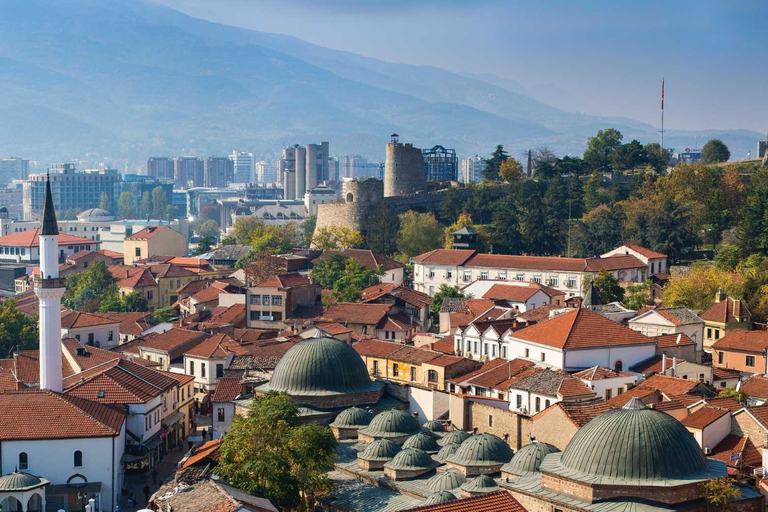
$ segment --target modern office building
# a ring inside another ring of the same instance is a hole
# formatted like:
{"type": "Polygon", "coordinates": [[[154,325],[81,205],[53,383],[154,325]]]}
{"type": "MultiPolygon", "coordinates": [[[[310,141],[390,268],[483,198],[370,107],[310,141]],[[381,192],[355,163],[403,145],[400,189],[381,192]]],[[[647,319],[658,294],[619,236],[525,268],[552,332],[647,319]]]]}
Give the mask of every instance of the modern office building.
{"type": "Polygon", "coordinates": [[[222,157],[210,156],[205,160],[204,185],[205,187],[221,188],[225,187],[230,183],[234,181],[234,163],[229,157],[222,157]]]}
{"type": "Polygon", "coordinates": [[[0,159],[0,186],[4,186],[13,181],[14,180],[23,180],[27,179],[29,172],[29,160],[14,157],[0,159]]]}
{"type": "Polygon", "coordinates": [[[422,154],[424,165],[425,176],[427,181],[435,181],[440,182],[457,180],[458,174],[458,161],[455,150],[451,149],[447,149],[440,145],[436,145],[430,149],[423,149],[422,154]]]}
{"type": "Polygon", "coordinates": [[[278,176],[276,166],[269,162],[261,161],[256,164],[256,182],[261,185],[273,184],[278,182],[278,176]]]}
{"type": "Polygon", "coordinates": [[[173,158],[167,157],[149,157],[146,166],[146,175],[154,178],[167,179],[173,180],[175,175],[175,164],[173,158]]]}
{"type": "Polygon", "coordinates": [[[235,150],[228,158],[233,162],[233,181],[237,183],[250,183],[254,181],[254,157],[253,153],[239,152],[235,150]]]}
{"type": "Polygon", "coordinates": [[[384,162],[373,163],[369,163],[365,157],[358,155],[344,155],[340,162],[340,178],[374,178],[383,179],[384,175],[384,162]]]}
{"type": "MultiPolygon", "coordinates": [[[[63,212],[70,210],[86,210],[100,204],[102,194],[106,194],[110,198],[114,198],[114,186],[121,178],[117,170],[111,169],[90,170],[83,172],[76,172],[74,164],[55,164],[50,167],[50,181],[54,206],[56,211],[63,212]]],[[[23,184],[23,220],[39,220],[45,198],[46,174],[32,174],[23,184]]]]}
{"type": "Polygon", "coordinates": [[[205,168],[204,161],[201,157],[187,156],[182,156],[175,159],[175,173],[174,177],[177,187],[182,188],[199,187],[204,186],[205,178],[205,168]]]}
{"type": "Polygon", "coordinates": [[[308,189],[314,188],[321,183],[329,181],[331,177],[329,166],[329,142],[323,142],[319,144],[309,144],[305,147],[294,145],[283,149],[283,154],[278,163],[278,172],[283,173],[284,199],[302,199],[308,189]]]}
{"type": "Polygon", "coordinates": [[[461,170],[460,181],[466,183],[479,182],[482,178],[482,171],[485,165],[482,157],[475,155],[475,156],[463,159],[461,163],[461,170]]]}

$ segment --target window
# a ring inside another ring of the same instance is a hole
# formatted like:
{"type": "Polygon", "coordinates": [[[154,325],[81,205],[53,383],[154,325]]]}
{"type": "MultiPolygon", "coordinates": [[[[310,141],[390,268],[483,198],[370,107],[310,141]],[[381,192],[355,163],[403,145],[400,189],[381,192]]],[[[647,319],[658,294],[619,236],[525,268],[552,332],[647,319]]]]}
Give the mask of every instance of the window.
{"type": "Polygon", "coordinates": [[[507,348],[506,346],[502,346],[501,351],[501,356],[506,359],[507,357],[507,348]]]}
{"type": "Polygon", "coordinates": [[[476,340],[474,343],[474,352],[477,353],[478,353],[478,343],[476,340]]]}
{"type": "Polygon", "coordinates": [[[189,369],[190,375],[194,375],[195,373],[195,368],[194,361],[190,361],[189,365],[189,369]]]}
{"type": "Polygon", "coordinates": [[[19,453],[19,463],[18,461],[19,470],[25,470],[29,469],[28,464],[28,457],[26,452],[23,452],[19,453]]]}
{"type": "Polygon", "coordinates": [[[447,270],[446,273],[446,279],[451,279],[452,277],[452,272],[451,270],[447,270]]]}
{"type": "Polygon", "coordinates": [[[755,360],[754,356],[748,356],[750,355],[746,356],[746,366],[750,367],[754,367],[755,365],[755,360]]]}
{"type": "Polygon", "coordinates": [[[201,377],[205,378],[206,376],[206,363],[201,363],[201,377]]]}
{"type": "Polygon", "coordinates": [[[75,337],[77,340],[77,341],[81,341],[80,335],[78,334],[76,334],[75,337]]]}
{"type": "Polygon", "coordinates": [[[435,274],[435,270],[434,268],[430,268],[428,272],[428,277],[430,278],[434,278],[435,274]]]}
{"type": "Polygon", "coordinates": [[[74,452],[74,467],[81,467],[83,464],[82,459],[82,452],[78,450],[74,452]]]}
{"type": "Polygon", "coordinates": [[[529,348],[526,348],[525,351],[525,357],[528,358],[529,358],[530,353],[529,348]]]}
{"type": "Polygon", "coordinates": [[[723,352],[719,352],[718,355],[718,364],[723,364],[724,358],[723,352]]]}
{"type": "Polygon", "coordinates": [[[567,287],[570,288],[575,288],[576,286],[576,278],[574,277],[570,277],[569,275],[567,282],[567,287]]]}
{"type": "Polygon", "coordinates": [[[537,284],[541,284],[542,282],[542,276],[540,275],[534,275],[533,277],[533,281],[537,284]]]}
{"type": "Polygon", "coordinates": [[[250,320],[253,321],[258,321],[260,318],[260,312],[258,311],[250,311],[250,320]]]}
{"type": "Polygon", "coordinates": [[[720,334],[719,329],[715,329],[714,332],[715,341],[716,340],[718,340],[720,336],[720,334]]]}
{"type": "Polygon", "coordinates": [[[551,403],[549,399],[545,400],[545,408],[549,408],[551,403]]]}
{"type": "Polygon", "coordinates": [[[488,417],[488,425],[489,427],[493,427],[493,417],[494,416],[490,415],[488,417]]]}
{"type": "Polygon", "coordinates": [[[559,282],[559,281],[558,277],[554,276],[556,277],[550,277],[549,282],[549,286],[553,287],[557,287],[559,282]]]}
{"type": "Polygon", "coordinates": [[[411,367],[410,370],[410,380],[412,381],[416,381],[416,369],[415,367],[411,367]]]}
{"type": "Polygon", "coordinates": [[[219,407],[217,411],[217,418],[218,422],[224,422],[225,420],[225,412],[223,407],[219,407]]]}
{"type": "Polygon", "coordinates": [[[492,345],[492,357],[496,357],[496,344],[492,345]]]}
{"type": "Polygon", "coordinates": [[[480,279],[483,280],[487,280],[488,278],[488,271],[481,271],[480,274],[480,279]]]}
{"type": "Polygon", "coordinates": [[[608,400],[612,397],[612,389],[606,389],[605,395],[605,399],[608,400]]]}
{"type": "Polygon", "coordinates": [[[114,331],[110,330],[109,332],[108,330],[108,341],[113,341],[114,339],[114,331]]]}
{"type": "Polygon", "coordinates": [[[374,360],[373,363],[373,373],[374,375],[378,375],[379,374],[378,361],[374,360]]]}
{"type": "Polygon", "coordinates": [[[712,330],[711,328],[707,328],[707,338],[710,339],[712,338],[712,330]]]}
{"type": "Polygon", "coordinates": [[[262,304],[265,305],[265,306],[270,304],[270,295],[263,295],[262,298],[262,304]]]}
{"type": "Polygon", "coordinates": [[[277,295],[273,295],[272,298],[272,305],[275,306],[281,306],[282,304],[282,297],[277,295]]]}
{"type": "Polygon", "coordinates": [[[620,372],[623,371],[623,363],[620,359],[615,362],[614,369],[616,372],[620,372]]]}
{"type": "Polygon", "coordinates": [[[624,391],[624,389],[620,387],[618,388],[617,389],[617,395],[621,395],[624,391]]]}
{"type": "Polygon", "coordinates": [[[546,355],[543,351],[541,354],[541,359],[540,357],[541,362],[544,362],[546,357],[546,355]]]}
{"type": "Polygon", "coordinates": [[[138,247],[136,247],[135,250],[135,257],[140,258],[141,256],[141,249],[138,247]]]}
{"type": "Polygon", "coordinates": [[[499,280],[505,280],[507,279],[507,275],[506,271],[500,271],[497,276],[499,280]]]}
{"type": "Polygon", "coordinates": [[[471,281],[471,271],[465,271],[463,274],[463,281],[467,282],[471,281]]]}
{"type": "Polygon", "coordinates": [[[94,342],[94,333],[89,333],[88,336],[88,343],[92,345],[94,342]]]}
{"type": "Polygon", "coordinates": [[[151,301],[152,299],[153,301],[153,291],[147,291],[147,300],[151,301]]]}
{"type": "Polygon", "coordinates": [[[392,369],[393,376],[397,377],[398,375],[399,377],[399,365],[396,363],[394,363],[392,369]]]}
{"type": "Polygon", "coordinates": [[[539,413],[541,405],[541,401],[540,397],[536,397],[535,402],[535,411],[539,413]]]}
{"type": "Polygon", "coordinates": [[[699,380],[700,382],[704,382],[704,374],[702,373],[700,374],[699,375],[699,380]]]}
{"type": "Polygon", "coordinates": [[[224,375],[224,365],[222,364],[217,364],[216,367],[216,378],[219,379],[223,377],[224,375]]]}
{"type": "Polygon", "coordinates": [[[518,395],[520,394],[516,395],[516,408],[519,410],[523,409],[522,408],[522,395],[518,395]]]}
{"type": "Polygon", "coordinates": [[[517,273],[519,274],[516,274],[516,280],[519,281],[525,281],[525,275],[521,273],[517,273]]]}
{"type": "Polygon", "coordinates": [[[437,383],[438,381],[438,372],[435,370],[428,370],[428,381],[432,383],[437,383]]]}
{"type": "Polygon", "coordinates": [[[253,305],[260,305],[261,303],[261,296],[259,295],[252,295],[251,298],[251,302],[249,302],[253,305]]]}

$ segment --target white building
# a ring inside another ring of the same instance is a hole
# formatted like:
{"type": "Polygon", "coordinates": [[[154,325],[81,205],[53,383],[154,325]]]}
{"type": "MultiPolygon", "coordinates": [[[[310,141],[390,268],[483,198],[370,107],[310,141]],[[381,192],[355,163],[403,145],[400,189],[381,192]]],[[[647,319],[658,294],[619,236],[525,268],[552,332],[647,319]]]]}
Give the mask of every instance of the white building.
{"type": "MultiPolygon", "coordinates": [[[[481,298],[489,299],[499,304],[516,309],[520,313],[545,305],[553,303],[553,299],[557,297],[563,298],[566,294],[533,282],[523,282],[517,281],[501,283],[489,280],[480,280],[461,288],[466,297],[481,298]]],[[[563,305],[561,300],[560,303],[555,305],[563,305]]]]}
{"type": "Polygon", "coordinates": [[[256,170],[256,179],[259,184],[273,184],[277,183],[277,170],[275,164],[268,162],[264,161],[260,161],[255,164],[256,170]]]}
{"type": "Polygon", "coordinates": [[[194,377],[195,391],[204,393],[216,390],[219,379],[223,379],[225,371],[236,354],[245,355],[249,354],[237,342],[225,334],[216,334],[184,352],[184,369],[186,374],[194,377]]]}
{"type": "Polygon", "coordinates": [[[699,355],[703,349],[703,343],[704,321],[688,308],[681,307],[650,310],[629,320],[628,324],[629,328],[650,337],[673,334],[686,334],[696,345],[696,351],[699,355]]]}
{"type": "Polygon", "coordinates": [[[339,191],[327,186],[317,186],[307,191],[304,197],[304,203],[309,216],[317,216],[319,204],[333,203],[339,200],[340,196],[339,191]]]}
{"type": "Polygon", "coordinates": [[[614,249],[602,255],[602,258],[617,256],[633,256],[644,262],[647,266],[648,270],[648,276],[659,274],[667,273],[668,269],[667,261],[668,259],[667,255],[636,245],[626,244],[614,249]]]}
{"type": "Polygon", "coordinates": [[[572,374],[578,378],[600,398],[607,400],[624,392],[633,387],[639,379],[638,375],[622,371],[616,371],[608,368],[597,366],[572,374]]]}
{"type": "Polygon", "coordinates": [[[119,328],[121,322],[119,318],[110,319],[107,314],[99,315],[69,310],[62,312],[61,327],[61,338],[72,338],[76,339],[83,344],[108,349],[115,347],[119,344],[119,328]]]}
{"type": "Polygon", "coordinates": [[[237,183],[253,183],[255,180],[254,157],[253,153],[239,152],[235,150],[228,158],[233,162],[233,169],[234,181],[237,183]]]}
{"type": "MultiPolygon", "coordinates": [[[[39,227],[30,230],[15,233],[0,237],[0,262],[13,263],[24,263],[35,264],[41,261],[41,239],[39,227]]],[[[61,245],[57,245],[57,252],[54,256],[58,275],[58,261],[62,261],[80,251],[87,251],[99,249],[100,242],[83,237],[66,234],[60,234],[61,245]]]]}
{"type": "Polygon", "coordinates": [[[485,164],[483,158],[476,155],[473,157],[462,159],[461,164],[461,171],[460,180],[464,183],[480,182],[482,178],[482,171],[485,164]]]}

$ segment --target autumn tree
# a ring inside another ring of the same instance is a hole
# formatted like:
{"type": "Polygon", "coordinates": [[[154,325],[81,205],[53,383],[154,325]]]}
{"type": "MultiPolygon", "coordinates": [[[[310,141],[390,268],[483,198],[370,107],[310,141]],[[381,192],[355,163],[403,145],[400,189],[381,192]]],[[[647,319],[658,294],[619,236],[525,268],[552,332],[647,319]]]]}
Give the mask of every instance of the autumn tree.
{"type": "Polygon", "coordinates": [[[258,226],[264,223],[255,217],[251,216],[241,216],[236,219],[232,228],[232,234],[239,245],[251,245],[252,243],[251,237],[257,226],[258,226]]]}
{"type": "Polygon", "coordinates": [[[318,228],[312,240],[313,247],[322,250],[340,250],[359,247],[362,245],[363,239],[360,231],[351,228],[347,226],[331,226],[318,228]]]}
{"type": "Polygon", "coordinates": [[[499,165],[499,175],[501,179],[509,183],[513,183],[521,181],[525,179],[525,175],[522,164],[512,157],[508,157],[499,165]]]}
{"type": "Polygon", "coordinates": [[[714,303],[715,293],[722,288],[729,297],[742,298],[743,288],[742,279],[730,272],[719,269],[713,266],[701,264],[693,264],[687,274],[675,274],[671,276],[663,291],[663,303],[667,307],[683,306],[694,310],[705,311],[714,303]]]}
{"type": "Polygon", "coordinates": [[[244,263],[243,267],[248,284],[255,286],[278,274],[285,272],[286,268],[284,259],[276,257],[272,248],[253,254],[251,258],[244,263]]]}
{"type": "Polygon", "coordinates": [[[734,500],[740,497],[742,493],[728,476],[717,478],[704,481],[701,486],[703,498],[706,500],[708,512],[711,509],[718,512],[726,510],[729,503],[734,500]]]}
{"type": "Polygon", "coordinates": [[[399,252],[409,257],[415,256],[441,247],[444,237],[444,232],[442,227],[432,213],[420,213],[410,210],[398,216],[400,226],[397,234],[396,241],[399,252]]]}
{"type": "Polygon", "coordinates": [[[453,233],[465,227],[474,230],[471,217],[468,213],[462,212],[454,223],[444,229],[444,240],[443,247],[446,249],[451,249],[453,242],[453,233]]]}

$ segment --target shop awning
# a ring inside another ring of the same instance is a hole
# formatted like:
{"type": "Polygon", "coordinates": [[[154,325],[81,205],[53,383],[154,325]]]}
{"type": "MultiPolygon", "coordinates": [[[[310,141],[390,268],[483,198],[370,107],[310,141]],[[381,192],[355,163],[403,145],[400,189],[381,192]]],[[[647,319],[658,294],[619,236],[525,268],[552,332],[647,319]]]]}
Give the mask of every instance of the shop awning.
{"type": "Polygon", "coordinates": [[[163,420],[163,424],[170,427],[171,426],[178,423],[183,422],[184,419],[186,415],[184,412],[177,412],[177,413],[163,420]]]}

